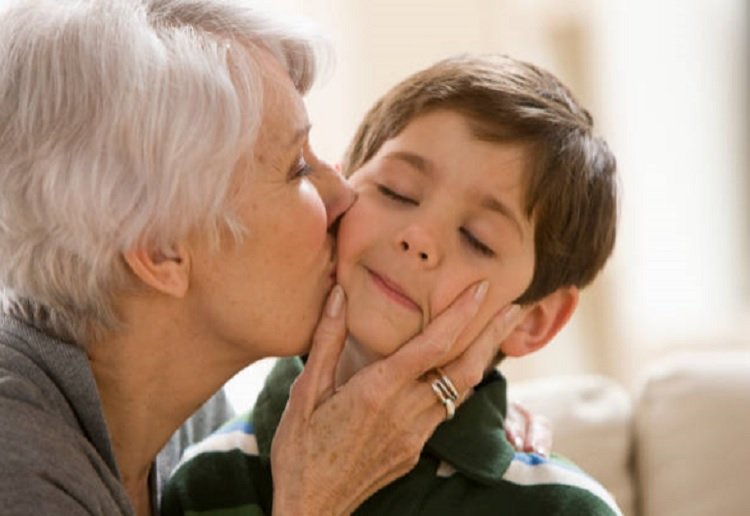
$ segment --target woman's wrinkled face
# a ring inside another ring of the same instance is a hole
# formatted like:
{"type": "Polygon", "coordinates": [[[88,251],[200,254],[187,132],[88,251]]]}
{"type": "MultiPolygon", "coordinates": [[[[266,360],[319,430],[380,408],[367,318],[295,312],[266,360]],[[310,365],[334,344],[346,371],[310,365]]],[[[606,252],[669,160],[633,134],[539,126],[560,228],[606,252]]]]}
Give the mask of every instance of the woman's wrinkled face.
{"type": "Polygon", "coordinates": [[[249,360],[270,356],[299,354],[306,350],[326,296],[333,284],[335,264],[333,238],[327,229],[353,202],[353,193],[338,173],[315,156],[308,141],[309,123],[302,100],[286,73],[270,55],[263,53],[261,63],[266,73],[264,79],[264,114],[252,156],[240,161],[236,168],[237,187],[233,201],[248,232],[240,243],[226,236],[219,252],[202,252],[196,263],[200,276],[194,288],[201,289],[195,312],[217,340],[249,360]]]}
{"type": "Polygon", "coordinates": [[[447,308],[468,286],[483,279],[491,281],[488,296],[478,317],[463,335],[465,339],[472,339],[494,314],[517,298],[530,284],[534,268],[534,227],[523,211],[523,176],[527,165],[526,148],[520,144],[487,142],[475,138],[462,115],[445,109],[417,116],[399,134],[385,143],[371,160],[352,175],[350,182],[358,193],[358,200],[342,219],[339,230],[338,253],[338,278],[348,295],[348,324],[350,332],[372,358],[388,355],[421,330],[426,323],[447,308]]]}

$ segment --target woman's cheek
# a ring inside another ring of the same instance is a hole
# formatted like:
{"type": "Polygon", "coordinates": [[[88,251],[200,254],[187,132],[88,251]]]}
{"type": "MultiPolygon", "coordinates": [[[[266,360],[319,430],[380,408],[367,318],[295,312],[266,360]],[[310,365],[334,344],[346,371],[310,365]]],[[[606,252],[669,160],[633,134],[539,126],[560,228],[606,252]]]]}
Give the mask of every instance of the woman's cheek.
{"type": "Polygon", "coordinates": [[[296,225],[304,230],[305,235],[313,242],[319,241],[324,244],[327,239],[328,224],[327,217],[327,210],[323,200],[318,191],[312,183],[308,181],[301,181],[300,186],[299,195],[300,199],[298,212],[294,217],[290,217],[291,223],[296,225]]]}

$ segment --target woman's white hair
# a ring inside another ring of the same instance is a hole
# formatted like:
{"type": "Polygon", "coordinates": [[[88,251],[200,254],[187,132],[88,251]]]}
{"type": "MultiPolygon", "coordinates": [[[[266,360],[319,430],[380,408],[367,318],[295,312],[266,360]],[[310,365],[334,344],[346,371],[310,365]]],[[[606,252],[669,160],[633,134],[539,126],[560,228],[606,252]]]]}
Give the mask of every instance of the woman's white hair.
{"type": "Polygon", "coordinates": [[[217,241],[223,228],[239,239],[245,230],[235,218],[229,196],[233,168],[241,155],[251,150],[262,115],[262,77],[252,47],[262,47],[271,52],[288,71],[299,92],[305,93],[314,81],[319,36],[310,27],[238,0],[40,0],[13,3],[0,12],[0,279],[0,308],[64,339],[84,346],[100,330],[116,330],[121,323],[114,307],[114,295],[136,286],[122,259],[122,252],[140,244],[164,249],[199,228],[217,241]]]}

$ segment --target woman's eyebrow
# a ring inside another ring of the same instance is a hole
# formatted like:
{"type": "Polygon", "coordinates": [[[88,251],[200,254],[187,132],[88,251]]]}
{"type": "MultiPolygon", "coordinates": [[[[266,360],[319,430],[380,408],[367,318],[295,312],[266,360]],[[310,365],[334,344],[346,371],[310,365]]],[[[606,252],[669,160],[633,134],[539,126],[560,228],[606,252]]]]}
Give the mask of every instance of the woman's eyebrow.
{"type": "Polygon", "coordinates": [[[303,139],[308,135],[311,129],[311,124],[307,123],[294,131],[287,147],[294,147],[303,139]]]}

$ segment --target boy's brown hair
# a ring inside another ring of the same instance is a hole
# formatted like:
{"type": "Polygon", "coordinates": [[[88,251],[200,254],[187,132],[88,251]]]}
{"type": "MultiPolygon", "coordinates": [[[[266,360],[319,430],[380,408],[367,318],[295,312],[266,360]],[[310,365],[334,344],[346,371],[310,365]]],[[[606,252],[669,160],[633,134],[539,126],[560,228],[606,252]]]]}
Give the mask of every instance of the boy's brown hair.
{"type": "Polygon", "coordinates": [[[399,83],[377,102],[364,118],[344,158],[343,169],[348,176],[372,158],[386,141],[396,136],[417,116],[436,109],[449,109],[460,113],[466,117],[475,136],[481,140],[497,142],[517,142],[527,146],[531,159],[524,202],[525,216],[535,221],[535,272],[529,287],[515,302],[522,304],[536,301],[564,286],[584,287],[591,282],[604,265],[613,248],[616,231],[617,207],[616,161],[605,142],[592,134],[593,120],[589,113],[577,103],[570,91],[552,74],[533,65],[504,56],[460,56],[441,61],[399,83]]]}

